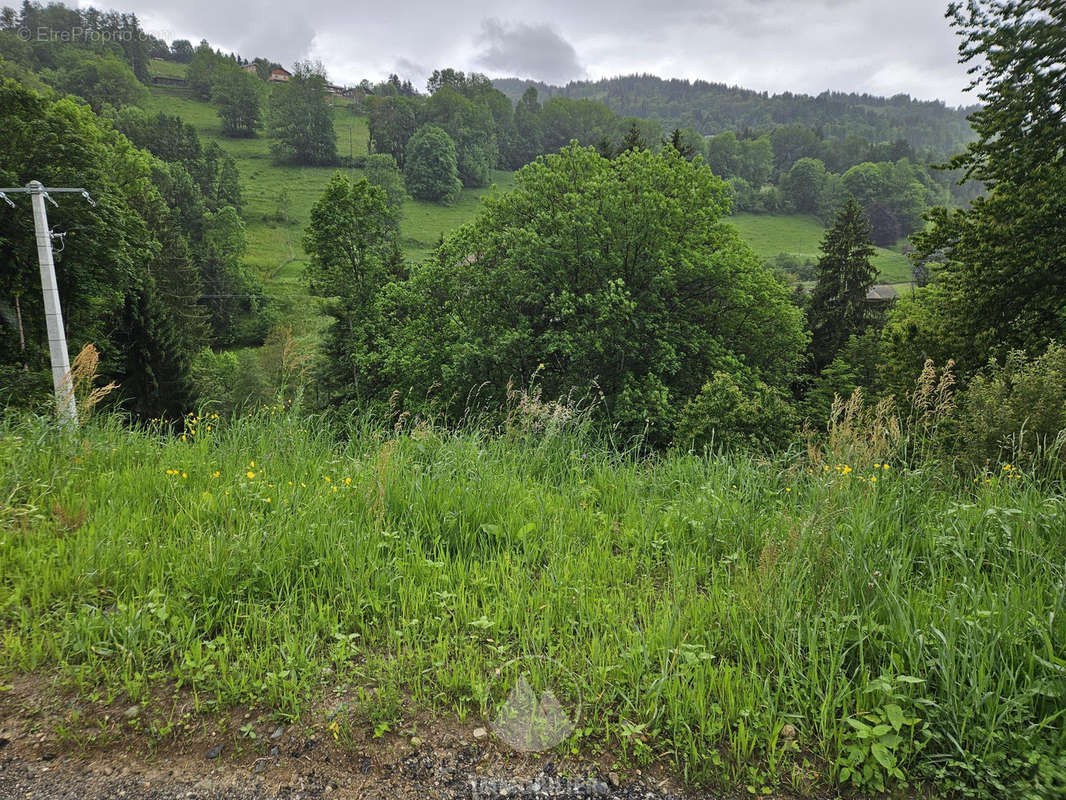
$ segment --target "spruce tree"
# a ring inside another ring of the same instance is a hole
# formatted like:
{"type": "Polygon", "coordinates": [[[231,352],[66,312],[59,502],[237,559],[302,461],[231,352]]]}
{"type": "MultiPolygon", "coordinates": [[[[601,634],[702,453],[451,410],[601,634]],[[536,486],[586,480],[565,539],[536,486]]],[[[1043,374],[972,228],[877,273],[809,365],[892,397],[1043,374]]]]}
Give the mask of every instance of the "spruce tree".
{"type": "Polygon", "coordinates": [[[813,335],[811,347],[815,369],[819,371],[832,361],[837,352],[850,335],[862,333],[870,319],[866,297],[878,274],[869,259],[876,252],[870,241],[870,224],[858,202],[852,196],[839,213],[833,226],[826,234],[821,245],[822,255],[817,264],[817,279],[808,310],[808,322],[813,335]]]}

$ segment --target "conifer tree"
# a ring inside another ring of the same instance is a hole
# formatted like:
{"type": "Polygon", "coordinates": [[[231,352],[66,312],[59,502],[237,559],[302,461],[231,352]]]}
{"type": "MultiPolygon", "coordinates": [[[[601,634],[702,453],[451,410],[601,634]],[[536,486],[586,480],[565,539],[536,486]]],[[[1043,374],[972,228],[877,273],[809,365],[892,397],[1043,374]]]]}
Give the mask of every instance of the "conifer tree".
{"type": "Polygon", "coordinates": [[[822,255],[817,266],[817,280],[808,311],[808,321],[813,335],[811,344],[814,366],[819,371],[831,362],[837,352],[851,334],[860,334],[869,322],[869,313],[866,297],[878,274],[869,259],[876,252],[870,241],[870,224],[858,202],[850,197],[839,213],[833,226],[826,234],[821,245],[822,255]]]}

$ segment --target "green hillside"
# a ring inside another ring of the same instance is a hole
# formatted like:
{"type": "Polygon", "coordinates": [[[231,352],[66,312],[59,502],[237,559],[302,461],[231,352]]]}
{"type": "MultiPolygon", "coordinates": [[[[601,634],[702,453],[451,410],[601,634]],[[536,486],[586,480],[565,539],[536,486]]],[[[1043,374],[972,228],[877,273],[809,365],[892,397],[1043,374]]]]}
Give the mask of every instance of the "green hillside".
{"type": "MultiPolygon", "coordinates": [[[[739,213],[729,219],[761,258],[767,259],[785,253],[816,261],[820,254],[820,244],[825,232],[823,225],[814,217],[803,215],[782,216],[739,213]]],[[[911,276],[911,262],[899,251],[876,247],[877,252],[872,261],[880,274],[879,280],[885,283],[898,284],[910,282],[911,276]]]]}
{"type": "MultiPolygon", "coordinates": [[[[224,138],[215,106],[193,98],[189,89],[153,86],[148,109],[178,115],[196,128],[202,139],[217,141],[237,162],[240,172],[249,247],[246,259],[264,279],[272,296],[289,301],[288,314],[314,327],[318,307],[306,295],[301,276],[305,256],[301,241],[311,208],[337,168],[278,166],[272,162],[267,136],[247,139],[224,138]]],[[[473,218],[482,199],[491,189],[464,189],[456,204],[446,205],[409,199],[402,208],[401,239],[406,258],[413,263],[425,258],[444,235],[473,218]]],[[[741,213],[730,219],[761,258],[768,259],[784,252],[816,260],[824,229],[817,219],[804,215],[776,216],[741,213]]],[[[354,114],[343,100],[332,107],[340,154],[357,156],[368,153],[369,133],[366,117],[354,114]]],[[[910,263],[901,253],[880,248],[874,261],[885,283],[903,283],[910,279],[910,263]]],[[[153,74],[169,77],[183,77],[184,67],[170,62],[152,61],[153,74]]],[[[513,172],[494,171],[495,189],[506,190],[513,185],[513,172]]],[[[361,169],[347,169],[348,174],[361,175],[361,169]]]]}
{"type": "MultiPolygon", "coordinates": [[[[193,125],[203,141],[216,141],[236,160],[240,173],[248,240],[247,262],[257,269],[273,295],[283,298],[298,295],[306,297],[300,280],[305,257],[301,240],[312,206],[338,167],[277,166],[271,160],[268,138],[236,139],[223,137],[216,109],[210,104],[193,98],[189,90],[176,87],[152,86],[148,110],[176,115],[193,125]]],[[[442,236],[474,217],[480,198],[493,190],[487,189],[463,190],[460,200],[450,206],[410,199],[404,205],[401,233],[405,254],[410,261],[417,261],[429,254],[442,236]]],[[[368,149],[369,133],[365,117],[353,114],[345,103],[333,106],[333,118],[338,140],[338,150],[343,155],[365,155],[368,149]]],[[[154,73],[180,78],[184,71],[172,69],[177,65],[153,61],[154,73]]],[[[495,183],[501,190],[512,186],[512,172],[495,171],[495,183]]],[[[362,175],[360,169],[344,169],[350,175],[362,175]]]]}

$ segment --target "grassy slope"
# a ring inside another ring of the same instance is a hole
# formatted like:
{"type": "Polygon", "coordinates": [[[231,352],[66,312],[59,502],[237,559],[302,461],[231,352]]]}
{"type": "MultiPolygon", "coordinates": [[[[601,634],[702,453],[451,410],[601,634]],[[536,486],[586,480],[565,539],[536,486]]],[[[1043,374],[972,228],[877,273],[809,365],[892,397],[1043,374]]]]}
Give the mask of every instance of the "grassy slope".
{"type": "MultiPolygon", "coordinates": [[[[820,256],[820,244],[825,232],[823,225],[814,217],[803,215],[777,216],[742,213],[732,216],[730,220],[761,257],[767,259],[783,252],[815,260],[820,256]]],[[[872,262],[880,274],[879,280],[884,283],[897,284],[908,283],[911,278],[911,263],[901,252],[878,247],[872,262]]]]}
{"type": "Polygon", "coordinates": [[[423,709],[484,720],[482,700],[494,670],[518,654],[547,654],[585,681],[580,745],[609,748],[604,762],[653,760],[733,790],[749,784],[830,797],[834,759],[859,741],[848,719],[863,713],[917,715],[931,740],[921,753],[892,745],[909,777],[946,768],[948,777],[1008,770],[998,754],[1064,753],[1066,728],[1053,687],[1061,683],[1062,589],[1066,559],[1066,504],[994,465],[988,478],[954,481],[933,467],[883,469],[873,453],[848,465],[750,457],[667,454],[651,462],[618,457],[571,432],[493,438],[474,432],[452,435],[421,427],[407,435],[372,426],[354,428],[341,444],[312,422],[277,411],[241,421],[189,420],[189,440],[92,424],[72,439],[36,420],[0,420],[0,670],[62,674],[86,694],[101,686],[155,712],[149,688],[180,680],[210,709],[247,703],[292,716],[334,685],[357,697],[336,724],[403,731],[405,714],[423,709]],[[914,676],[914,682],[877,683],[881,676],[914,676]]]}
{"type": "MultiPolygon", "coordinates": [[[[222,138],[215,107],[192,99],[187,91],[153,86],[151,108],[177,114],[195,126],[203,139],[219,141],[238,161],[247,208],[249,251],[247,260],[271,281],[273,294],[296,297],[303,293],[299,284],[304,255],[300,241],[310,210],[335,168],[278,167],[271,163],[267,138],[240,140],[222,138]],[[263,219],[278,211],[277,199],[282,189],[288,192],[290,223],[286,225],[263,219]]],[[[768,258],[784,252],[817,259],[824,228],[814,217],[737,214],[730,220],[761,257],[768,258]]],[[[410,200],[404,205],[401,229],[403,247],[409,260],[418,261],[430,253],[441,236],[473,218],[480,199],[492,189],[465,190],[454,206],[410,200]]],[[[339,151],[343,154],[366,154],[369,135],[365,118],[353,115],[343,105],[333,109],[339,151]]],[[[883,282],[900,283],[910,280],[910,263],[901,253],[879,248],[874,261],[883,282]]],[[[182,75],[181,66],[155,60],[152,65],[154,74],[182,75]]],[[[494,173],[494,184],[503,191],[513,185],[513,174],[499,170],[494,173]]],[[[361,174],[361,170],[348,170],[352,174],[361,174]]]]}

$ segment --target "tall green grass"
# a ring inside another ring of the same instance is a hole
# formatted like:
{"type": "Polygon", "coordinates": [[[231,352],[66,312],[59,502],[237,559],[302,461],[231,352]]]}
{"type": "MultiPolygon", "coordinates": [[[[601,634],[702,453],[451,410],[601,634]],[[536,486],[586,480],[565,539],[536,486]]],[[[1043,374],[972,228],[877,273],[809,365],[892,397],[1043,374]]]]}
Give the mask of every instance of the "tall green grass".
{"type": "Polygon", "coordinates": [[[274,411],[239,420],[190,419],[184,436],[128,431],[105,419],[69,436],[36,418],[8,418],[0,427],[0,669],[58,674],[83,692],[102,687],[143,703],[154,686],[175,683],[214,707],[255,701],[286,717],[298,714],[328,685],[342,684],[374,693],[373,722],[396,722],[405,695],[418,707],[466,719],[482,715],[494,669],[519,654],[548,655],[582,678],[586,708],[570,747],[607,748],[628,762],[665,762],[696,783],[809,793],[852,781],[871,789],[922,779],[936,792],[967,791],[989,796],[1054,796],[1066,778],[1063,692],[1066,688],[1066,498],[1008,470],[961,481],[922,466],[675,452],[648,459],[602,447],[582,430],[447,433],[424,425],[406,431],[362,421],[341,432],[292,412],[274,411]]]}

